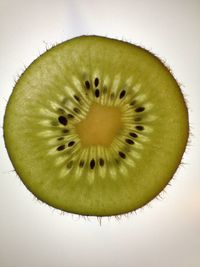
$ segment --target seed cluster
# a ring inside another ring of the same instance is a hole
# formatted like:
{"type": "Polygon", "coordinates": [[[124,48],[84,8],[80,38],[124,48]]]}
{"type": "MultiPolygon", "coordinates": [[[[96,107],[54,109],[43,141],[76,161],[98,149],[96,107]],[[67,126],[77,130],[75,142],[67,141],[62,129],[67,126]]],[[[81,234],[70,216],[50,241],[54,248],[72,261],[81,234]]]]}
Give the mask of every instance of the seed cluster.
{"type": "Polygon", "coordinates": [[[108,91],[108,87],[105,83],[97,77],[94,77],[93,82],[89,79],[82,82],[82,87],[81,91],[71,90],[73,92],[69,98],[68,104],[61,103],[59,108],[57,110],[57,121],[60,132],[60,136],[57,137],[58,144],[56,150],[60,153],[61,157],[66,158],[66,169],[72,169],[73,166],[83,170],[88,167],[91,171],[95,170],[101,172],[104,168],[109,169],[109,166],[115,165],[115,169],[121,162],[129,165],[132,159],[134,163],[138,148],[141,144],[140,140],[145,132],[145,125],[143,122],[143,118],[147,115],[145,103],[141,104],[133,94],[130,88],[123,87],[113,90],[111,87],[108,91]],[[109,106],[115,106],[124,107],[123,111],[124,128],[122,133],[112,143],[109,148],[100,148],[101,152],[99,152],[98,148],[93,147],[92,149],[81,147],[81,143],[79,137],[74,130],[74,125],[86,117],[90,105],[95,102],[109,106]],[[127,162],[126,159],[130,159],[127,162]]]}

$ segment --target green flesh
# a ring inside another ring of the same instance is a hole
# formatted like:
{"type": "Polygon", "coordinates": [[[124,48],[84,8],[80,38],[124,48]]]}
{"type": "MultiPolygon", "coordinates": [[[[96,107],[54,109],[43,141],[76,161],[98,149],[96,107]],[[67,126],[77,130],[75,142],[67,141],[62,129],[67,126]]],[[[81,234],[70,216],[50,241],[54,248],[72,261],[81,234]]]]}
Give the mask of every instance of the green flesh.
{"type": "Polygon", "coordinates": [[[188,135],[188,114],[183,96],[177,83],[169,71],[158,58],[142,48],[121,41],[95,36],[82,36],[63,43],[47,51],[30,65],[18,81],[9,100],[6,110],[4,121],[4,135],[6,147],[15,170],[25,185],[37,198],[54,207],[72,213],[87,215],[105,216],[121,214],[135,210],[146,204],[162,191],[169,182],[179,165],[187,143],[188,135]],[[110,147],[93,146],[89,148],[82,148],[74,126],[85,117],[92,103],[99,103],[103,105],[120,107],[123,111],[123,128],[110,147]],[[67,125],[58,121],[61,116],[67,118],[67,125]],[[119,98],[122,90],[126,92],[126,96],[119,98]],[[127,144],[126,139],[132,140],[135,144],[127,144]],[[95,96],[95,91],[98,87],[100,96],[95,96]],[[99,83],[96,87],[94,81],[97,76],[99,83]],[[144,111],[135,111],[140,107],[145,107],[144,111]],[[120,156],[118,152],[123,152],[127,158],[120,156]],[[67,146],[71,141],[75,141],[75,145],[67,146]],[[84,166],[80,166],[80,160],[84,160],[84,166]],[[80,102],[75,99],[74,94],[80,98],[80,102]],[[93,158],[96,166],[90,165],[93,158]],[[78,108],[80,113],[75,112],[73,108],[78,108]],[[88,90],[85,81],[91,85],[88,90]],[[68,118],[68,114],[74,115],[72,119],[68,118]],[[104,162],[102,167],[100,163],[101,158],[104,162]],[[130,137],[130,133],[138,135],[130,137]],[[142,130],[135,127],[142,126],[142,130]],[[139,117],[140,121],[134,120],[139,117]]]}

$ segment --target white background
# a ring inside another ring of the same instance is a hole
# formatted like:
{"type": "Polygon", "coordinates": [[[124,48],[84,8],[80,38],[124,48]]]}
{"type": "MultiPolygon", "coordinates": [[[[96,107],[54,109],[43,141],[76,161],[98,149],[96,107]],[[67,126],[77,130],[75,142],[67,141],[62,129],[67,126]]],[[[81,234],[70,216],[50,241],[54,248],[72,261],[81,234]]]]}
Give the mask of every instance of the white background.
{"type": "Polygon", "coordinates": [[[0,151],[0,267],[67,267],[170,267],[200,267],[200,261],[200,125],[200,86],[200,1],[172,0],[165,1],[161,0],[99,1],[87,0],[83,1],[71,0],[36,0],[32,1],[24,0],[0,0],[0,126],[3,126],[3,117],[6,104],[18,74],[46,49],[45,47],[78,35],[87,34],[95,34],[118,38],[133,42],[151,50],[167,62],[176,77],[181,84],[189,106],[191,132],[190,143],[183,160],[185,164],[180,167],[171,183],[162,195],[162,200],[153,200],[150,205],[127,217],[103,219],[101,227],[97,219],[80,217],[69,214],[63,215],[44,204],[37,201],[23,185],[15,174],[4,147],[3,132],[1,128],[0,151]]]}

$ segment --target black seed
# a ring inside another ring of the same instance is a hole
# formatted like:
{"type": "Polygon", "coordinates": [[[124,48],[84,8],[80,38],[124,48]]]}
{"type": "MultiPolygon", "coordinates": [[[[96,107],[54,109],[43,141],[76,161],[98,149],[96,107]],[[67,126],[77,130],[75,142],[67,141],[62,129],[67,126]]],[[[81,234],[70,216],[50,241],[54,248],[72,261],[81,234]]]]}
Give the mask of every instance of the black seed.
{"type": "Polygon", "coordinates": [[[132,137],[137,138],[139,136],[135,133],[131,132],[128,134],[132,137]]]}
{"type": "Polygon", "coordinates": [[[122,90],[119,97],[120,99],[124,97],[126,93],[126,91],[124,90],[122,90]]]}
{"type": "Polygon", "coordinates": [[[90,85],[89,81],[85,81],[85,85],[87,89],[90,89],[90,85]]]}
{"type": "Polygon", "coordinates": [[[126,155],[122,152],[120,151],[118,152],[120,157],[124,159],[126,158],[126,155]]]}
{"type": "Polygon", "coordinates": [[[135,109],[135,112],[142,112],[146,109],[143,107],[139,107],[135,109]]]}
{"type": "Polygon", "coordinates": [[[71,141],[68,143],[68,147],[70,147],[74,145],[76,143],[73,141],[71,141]]]}
{"type": "Polygon", "coordinates": [[[67,165],[68,170],[69,169],[72,168],[73,164],[73,161],[70,161],[67,165]]]}
{"type": "Polygon", "coordinates": [[[99,93],[99,89],[96,89],[95,92],[95,96],[98,97],[99,97],[100,91],[99,93]]]}
{"type": "Polygon", "coordinates": [[[144,130],[144,127],[139,125],[140,126],[136,126],[135,128],[140,131],[144,130]]]}
{"type": "Polygon", "coordinates": [[[65,145],[62,145],[56,148],[58,149],[56,150],[61,151],[65,149],[65,145]]]}
{"type": "Polygon", "coordinates": [[[97,78],[96,77],[94,81],[95,87],[97,87],[99,83],[99,79],[97,78]]]}
{"type": "Polygon", "coordinates": [[[131,103],[130,101],[130,105],[133,106],[137,103],[136,102],[134,99],[131,103]]]}
{"type": "Polygon", "coordinates": [[[80,113],[80,110],[77,108],[72,109],[75,111],[73,112],[80,113]]]}
{"type": "Polygon", "coordinates": [[[99,160],[99,163],[101,167],[104,166],[104,161],[101,157],[99,160]]]}
{"type": "Polygon", "coordinates": [[[94,169],[95,165],[95,160],[93,158],[90,162],[90,168],[93,169],[94,169]]]}
{"type": "Polygon", "coordinates": [[[81,167],[83,167],[85,163],[84,160],[81,160],[79,164],[79,167],[83,168],[81,167]]]}
{"type": "Polygon", "coordinates": [[[69,114],[67,115],[68,119],[73,119],[75,117],[71,114],[69,114]]]}
{"type": "Polygon", "coordinates": [[[64,133],[68,133],[70,131],[67,129],[63,129],[62,132],[64,133]]]}
{"type": "Polygon", "coordinates": [[[134,143],[131,139],[127,139],[125,140],[128,144],[133,145],[134,143]]]}
{"type": "Polygon", "coordinates": [[[60,137],[56,139],[59,141],[65,139],[63,138],[65,137],[60,137]]]}
{"type": "Polygon", "coordinates": [[[67,122],[67,118],[63,116],[59,116],[58,121],[62,124],[66,126],[68,121],[67,122]]]}
{"type": "Polygon", "coordinates": [[[77,102],[80,102],[80,98],[76,95],[74,95],[75,100],[77,100],[77,102]]]}

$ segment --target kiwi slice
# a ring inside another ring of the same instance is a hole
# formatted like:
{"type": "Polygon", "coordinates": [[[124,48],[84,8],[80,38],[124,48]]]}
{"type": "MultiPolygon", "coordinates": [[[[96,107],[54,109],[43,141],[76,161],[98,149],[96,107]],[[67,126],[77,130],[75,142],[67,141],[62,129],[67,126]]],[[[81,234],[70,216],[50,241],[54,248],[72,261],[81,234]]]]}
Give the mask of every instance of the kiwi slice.
{"type": "Polygon", "coordinates": [[[179,165],[187,143],[189,129],[187,108],[180,87],[169,70],[156,56],[144,49],[135,45],[114,39],[96,36],[82,36],[64,42],[50,49],[34,61],[19,78],[8,102],[4,119],[4,137],[9,156],[17,173],[27,188],[39,199],[60,210],[83,215],[100,216],[118,215],[133,211],[143,206],[159,194],[169,182],[179,165]]]}

